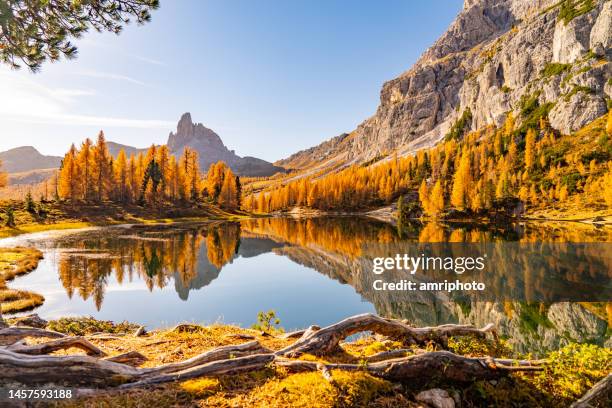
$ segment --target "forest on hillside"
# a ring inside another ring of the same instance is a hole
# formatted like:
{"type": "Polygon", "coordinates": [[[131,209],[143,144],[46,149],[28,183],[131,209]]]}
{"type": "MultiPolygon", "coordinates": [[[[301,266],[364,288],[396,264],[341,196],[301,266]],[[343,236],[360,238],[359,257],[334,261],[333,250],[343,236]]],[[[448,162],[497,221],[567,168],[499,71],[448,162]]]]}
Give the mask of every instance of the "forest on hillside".
{"type": "Polygon", "coordinates": [[[289,210],[295,207],[307,207],[327,211],[355,211],[388,205],[398,199],[401,214],[411,216],[424,215],[437,218],[449,213],[476,216],[526,207],[532,209],[558,207],[578,211],[587,208],[612,208],[612,114],[602,117],[571,135],[563,135],[551,128],[538,107],[533,108],[527,100],[522,115],[523,125],[517,127],[516,120],[510,113],[502,127],[490,126],[474,132],[467,132],[467,111],[460,117],[442,142],[432,148],[420,150],[413,155],[399,158],[393,153],[373,164],[354,165],[328,175],[307,177],[286,183],[281,183],[244,197],[243,207],[248,211],[264,213],[289,210]],[[414,200],[403,198],[412,191],[411,197],[419,198],[414,200]]]}

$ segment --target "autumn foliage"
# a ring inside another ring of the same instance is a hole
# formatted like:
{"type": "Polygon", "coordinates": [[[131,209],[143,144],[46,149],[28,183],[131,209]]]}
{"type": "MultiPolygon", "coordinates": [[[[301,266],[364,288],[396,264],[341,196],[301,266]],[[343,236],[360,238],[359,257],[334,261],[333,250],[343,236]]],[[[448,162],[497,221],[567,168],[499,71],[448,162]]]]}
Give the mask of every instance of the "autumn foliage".
{"type": "Polygon", "coordinates": [[[595,121],[575,134],[565,136],[553,131],[543,117],[536,127],[523,131],[517,129],[512,115],[508,115],[506,122],[500,128],[490,127],[466,134],[461,140],[451,138],[431,148],[418,151],[415,155],[404,157],[390,156],[368,165],[355,165],[327,175],[305,177],[246,195],[243,205],[246,210],[264,213],[289,210],[295,207],[306,207],[329,211],[340,211],[366,209],[389,204],[408,192],[418,192],[419,204],[426,215],[438,217],[451,208],[467,214],[485,214],[507,207],[510,202],[515,209],[521,202],[523,207],[552,207],[572,203],[581,207],[612,207],[612,140],[609,115],[595,121]]]}
{"type": "Polygon", "coordinates": [[[128,157],[123,148],[115,159],[110,155],[103,132],[100,133],[95,144],[87,138],[78,149],[73,145],[64,157],[59,173],[58,194],[61,199],[73,201],[83,201],[99,203],[109,201],[126,204],[157,205],[180,202],[189,203],[207,202],[219,205],[229,210],[236,210],[240,204],[240,180],[223,161],[212,164],[206,177],[200,172],[198,152],[186,146],[179,158],[171,154],[166,145],[158,146],[153,145],[144,153],[132,154],[128,157]]]}

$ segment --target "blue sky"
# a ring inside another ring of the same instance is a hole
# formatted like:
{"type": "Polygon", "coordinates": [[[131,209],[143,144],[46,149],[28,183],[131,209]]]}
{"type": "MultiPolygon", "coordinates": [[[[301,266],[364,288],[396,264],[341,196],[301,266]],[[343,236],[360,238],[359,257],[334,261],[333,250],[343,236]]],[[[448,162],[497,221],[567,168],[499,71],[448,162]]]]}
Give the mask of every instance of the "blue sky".
{"type": "Polygon", "coordinates": [[[47,65],[37,74],[0,68],[0,150],[31,144],[46,154],[63,154],[72,142],[79,143],[86,137],[94,138],[102,128],[109,140],[140,147],[163,143],[183,112],[190,111],[193,119],[216,131],[227,146],[241,155],[250,155],[273,161],[344,132],[348,132],[374,113],[378,104],[381,85],[409,68],[426,48],[441,35],[463,5],[461,0],[414,1],[404,0],[369,1],[329,0],[252,1],[242,0],[161,0],[161,8],[153,14],[152,22],[144,26],[129,25],[121,35],[87,33],[78,42],[79,58],[47,65]]]}

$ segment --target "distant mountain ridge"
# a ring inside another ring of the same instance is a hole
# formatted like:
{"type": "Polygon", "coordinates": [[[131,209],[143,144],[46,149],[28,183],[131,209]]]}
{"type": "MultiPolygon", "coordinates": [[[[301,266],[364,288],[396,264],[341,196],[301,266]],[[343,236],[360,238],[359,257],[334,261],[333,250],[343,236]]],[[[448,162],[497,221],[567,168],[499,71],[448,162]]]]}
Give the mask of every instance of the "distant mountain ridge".
{"type": "Polygon", "coordinates": [[[2,164],[2,170],[11,173],[19,173],[42,169],[59,168],[63,157],[55,156],[48,156],[41,154],[38,150],[31,146],[23,146],[0,152],[0,160],[2,164]]]}
{"type": "MultiPolygon", "coordinates": [[[[172,155],[180,156],[186,146],[198,151],[200,168],[203,172],[207,171],[211,164],[221,160],[225,162],[237,175],[259,177],[272,175],[278,172],[285,172],[285,168],[276,166],[264,160],[249,156],[243,157],[238,156],[234,150],[230,150],[226,147],[218,134],[200,123],[193,123],[190,113],[184,113],[177,124],[176,132],[170,132],[167,144],[172,155]]],[[[36,170],[57,168],[61,165],[62,157],[56,156],[44,156],[32,146],[23,146],[0,153],[0,160],[2,164],[2,170],[11,173],[24,173],[36,170]]],[[[108,140],[107,145],[111,155],[116,158],[120,151],[124,150],[128,156],[146,152],[149,148],[139,148],[114,142],[108,140]]]]}

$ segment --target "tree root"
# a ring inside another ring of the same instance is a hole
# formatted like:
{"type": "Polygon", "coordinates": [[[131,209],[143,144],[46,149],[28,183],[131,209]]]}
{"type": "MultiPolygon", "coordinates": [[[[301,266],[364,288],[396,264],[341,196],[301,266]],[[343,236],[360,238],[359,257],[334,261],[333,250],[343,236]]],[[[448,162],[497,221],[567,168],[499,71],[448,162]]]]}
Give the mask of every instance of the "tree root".
{"type": "Polygon", "coordinates": [[[0,346],[5,346],[10,345],[27,337],[58,338],[62,338],[67,336],[58,332],[41,329],[37,328],[29,327],[9,327],[0,330],[0,346]]]}
{"type": "MultiPolygon", "coordinates": [[[[353,334],[364,331],[371,331],[410,344],[421,344],[431,341],[445,345],[450,336],[466,335],[483,337],[492,330],[491,325],[481,329],[472,326],[450,325],[428,328],[414,328],[397,320],[386,319],[370,314],[365,314],[352,317],[324,328],[313,326],[300,333],[300,337],[291,345],[275,352],[264,347],[256,340],[240,344],[217,347],[184,361],[167,364],[152,368],[137,368],[146,358],[141,353],[129,352],[117,356],[100,359],[89,356],[44,356],[38,355],[77,346],[92,355],[103,356],[103,352],[83,337],[67,337],[62,334],[39,329],[13,327],[0,330],[0,341],[17,340],[8,346],[0,347],[0,371],[4,380],[32,385],[53,383],[82,388],[95,388],[116,387],[124,389],[171,382],[204,376],[217,376],[238,372],[261,369],[271,364],[292,371],[319,371],[327,381],[333,382],[332,370],[365,371],[377,377],[396,382],[426,382],[436,379],[452,382],[469,382],[481,379],[495,379],[514,371],[531,371],[542,370],[541,361],[519,361],[503,359],[465,357],[446,351],[423,352],[409,356],[404,355],[414,350],[406,349],[386,351],[369,357],[361,364],[340,364],[315,362],[289,359],[304,353],[320,355],[330,354],[338,349],[340,341],[353,334]],[[28,345],[18,341],[28,336],[60,338],[40,345],[28,345]]],[[[199,329],[192,325],[181,325],[178,331],[199,329]]],[[[291,333],[286,337],[291,338],[298,335],[291,333]]]]}
{"type": "Polygon", "coordinates": [[[29,345],[23,342],[17,342],[5,348],[6,349],[20,354],[37,355],[48,354],[58,350],[65,350],[73,347],[78,348],[86,352],[88,355],[101,357],[107,355],[102,351],[83,337],[77,336],[79,337],[65,337],[40,344],[29,345]]]}
{"type": "Polygon", "coordinates": [[[148,360],[145,356],[140,353],[136,351],[131,351],[125,353],[110,357],[103,358],[104,360],[109,361],[120,363],[132,366],[132,367],[136,367],[148,360]]]}
{"type": "Polygon", "coordinates": [[[589,408],[599,406],[609,406],[612,402],[612,373],[609,374],[597,383],[582,397],[571,405],[570,408],[589,408]]]}
{"type": "MultiPolygon", "coordinates": [[[[324,364],[328,370],[365,371],[374,376],[397,382],[409,382],[413,384],[422,380],[429,382],[434,378],[461,383],[465,383],[477,380],[497,379],[514,371],[541,371],[542,367],[522,365],[512,366],[499,363],[496,359],[488,358],[474,358],[461,356],[447,351],[433,351],[406,357],[365,364],[324,364]]],[[[320,370],[317,362],[294,360],[278,357],[274,363],[293,372],[320,370]]]]}
{"type": "Polygon", "coordinates": [[[324,355],[332,352],[338,348],[340,341],[356,333],[367,331],[371,331],[408,344],[424,344],[432,341],[446,347],[449,336],[473,336],[483,338],[487,333],[492,332],[494,327],[490,324],[481,329],[468,325],[444,325],[436,327],[415,328],[396,320],[387,319],[371,314],[361,314],[346,319],[327,327],[317,330],[312,327],[305,331],[301,337],[293,344],[275,353],[280,356],[291,357],[297,357],[304,353],[319,355],[324,355]]]}
{"type": "Polygon", "coordinates": [[[236,357],[241,357],[246,355],[259,354],[270,354],[271,351],[260,345],[257,340],[237,345],[231,345],[218,347],[181,362],[168,364],[153,368],[147,369],[142,375],[150,377],[157,375],[166,374],[186,370],[200,365],[219,360],[232,359],[236,357]]]}

